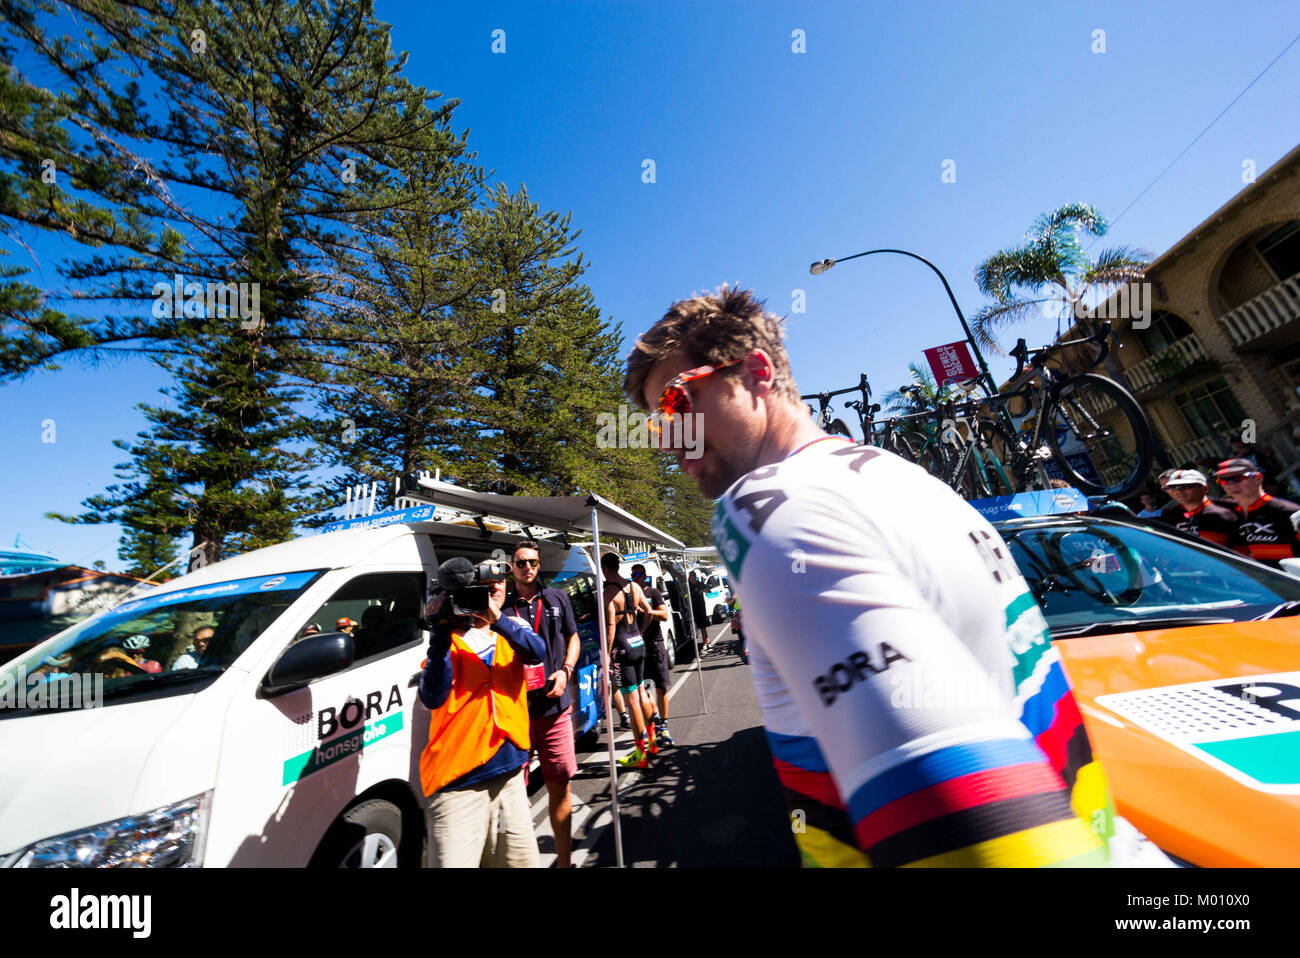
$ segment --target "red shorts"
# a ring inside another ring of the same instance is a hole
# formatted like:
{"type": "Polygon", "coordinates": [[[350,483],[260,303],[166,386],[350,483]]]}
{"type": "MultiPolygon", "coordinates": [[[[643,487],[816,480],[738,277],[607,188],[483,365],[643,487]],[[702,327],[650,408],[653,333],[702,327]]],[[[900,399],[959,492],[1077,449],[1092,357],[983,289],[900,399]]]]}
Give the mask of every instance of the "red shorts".
{"type": "Polygon", "coordinates": [[[547,781],[570,781],[578,772],[572,720],[572,705],[559,714],[530,719],[530,738],[533,750],[538,756],[543,779],[547,781]]]}

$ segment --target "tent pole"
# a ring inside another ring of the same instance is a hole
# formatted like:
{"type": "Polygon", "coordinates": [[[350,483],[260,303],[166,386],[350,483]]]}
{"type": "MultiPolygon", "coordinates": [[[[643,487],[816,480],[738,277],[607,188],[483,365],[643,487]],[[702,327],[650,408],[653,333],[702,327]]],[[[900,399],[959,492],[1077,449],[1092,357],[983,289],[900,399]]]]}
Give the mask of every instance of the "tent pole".
{"type": "Polygon", "coordinates": [[[609,668],[609,654],[605,608],[603,571],[600,565],[601,555],[597,508],[597,503],[594,498],[590,498],[594,558],[597,569],[597,600],[599,643],[603,673],[604,707],[607,730],[608,755],[616,863],[619,868],[624,867],[617,774],[614,743],[615,733],[612,718],[611,684],[609,668]]]}
{"type": "MultiPolygon", "coordinates": [[[[700,684],[703,712],[707,715],[707,700],[705,694],[705,686],[703,678],[703,664],[698,638],[698,629],[693,629],[693,633],[695,637],[696,658],[695,662],[700,684]]],[[[694,614],[692,605],[692,624],[694,614]]]]}

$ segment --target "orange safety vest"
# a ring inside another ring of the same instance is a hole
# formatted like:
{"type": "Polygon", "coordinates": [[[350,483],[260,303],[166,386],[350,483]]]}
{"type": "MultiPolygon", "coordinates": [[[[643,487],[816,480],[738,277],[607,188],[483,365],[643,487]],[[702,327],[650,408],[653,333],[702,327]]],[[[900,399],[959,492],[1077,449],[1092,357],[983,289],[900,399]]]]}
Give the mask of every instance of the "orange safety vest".
{"type": "Polygon", "coordinates": [[[519,660],[513,647],[503,635],[498,635],[491,668],[463,640],[460,633],[453,632],[450,653],[452,676],[451,690],[445,703],[430,714],[429,741],[421,755],[420,767],[423,790],[427,796],[488,761],[507,739],[523,750],[530,749],[529,716],[526,696],[524,664],[519,660]]]}

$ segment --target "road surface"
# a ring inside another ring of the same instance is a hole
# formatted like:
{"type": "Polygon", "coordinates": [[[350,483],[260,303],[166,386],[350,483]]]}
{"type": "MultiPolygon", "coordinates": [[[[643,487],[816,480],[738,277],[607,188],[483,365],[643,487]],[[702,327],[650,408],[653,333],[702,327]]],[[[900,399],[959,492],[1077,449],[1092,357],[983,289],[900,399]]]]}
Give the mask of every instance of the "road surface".
{"type": "MultiPolygon", "coordinates": [[[[798,867],[799,858],[765,738],[748,668],[739,658],[728,624],[709,628],[718,651],[702,658],[704,700],[695,663],[678,665],[674,670],[668,720],[676,745],[661,750],[648,770],[618,771],[624,865],[635,867],[798,867]]],[[[607,745],[603,733],[595,752],[578,752],[579,773],[574,782],[574,864],[580,867],[612,867],[617,864],[612,823],[607,745]]],[[[548,816],[546,792],[538,773],[530,776],[529,788],[543,866],[554,865],[554,844],[548,816]]],[[[620,757],[632,748],[632,732],[616,732],[616,755],[620,757]]]]}

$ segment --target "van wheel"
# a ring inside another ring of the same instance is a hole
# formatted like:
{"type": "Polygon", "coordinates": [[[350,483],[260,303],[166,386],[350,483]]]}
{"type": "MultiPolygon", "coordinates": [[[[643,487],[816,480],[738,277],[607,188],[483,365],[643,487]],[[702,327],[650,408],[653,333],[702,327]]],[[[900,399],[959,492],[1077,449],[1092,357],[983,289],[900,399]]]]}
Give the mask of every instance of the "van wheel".
{"type": "Polygon", "coordinates": [[[398,851],[402,846],[402,815],[397,806],[387,801],[375,799],[363,802],[347,810],[329,830],[310,863],[310,867],[339,868],[396,868],[398,864],[398,851]]]}
{"type": "Polygon", "coordinates": [[[665,647],[669,669],[672,670],[676,664],[676,636],[670,633],[665,642],[665,647]]]}

